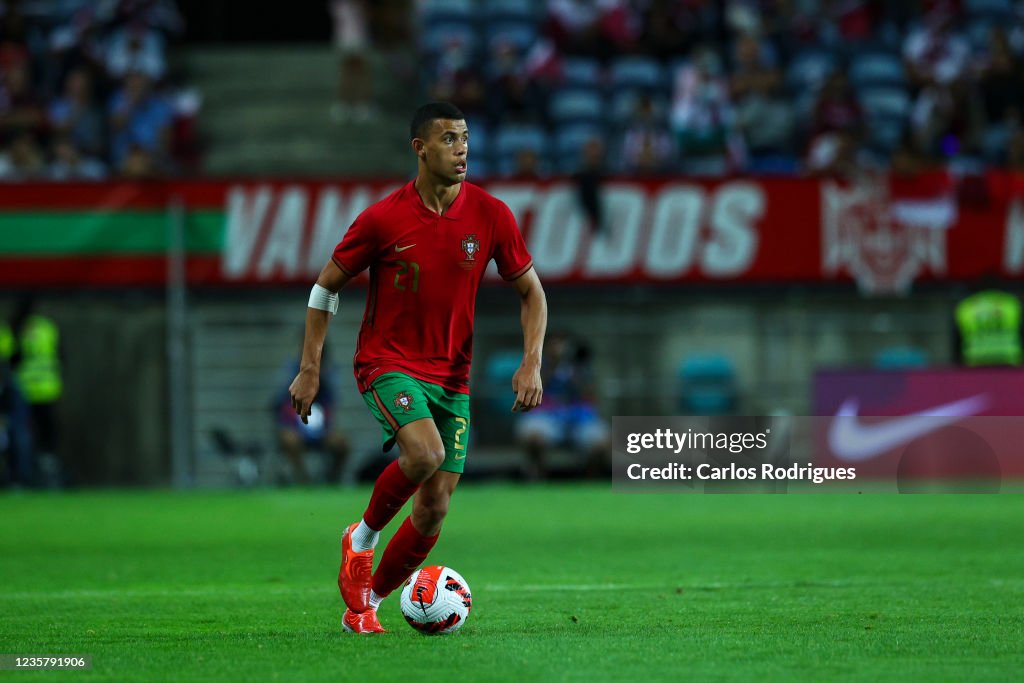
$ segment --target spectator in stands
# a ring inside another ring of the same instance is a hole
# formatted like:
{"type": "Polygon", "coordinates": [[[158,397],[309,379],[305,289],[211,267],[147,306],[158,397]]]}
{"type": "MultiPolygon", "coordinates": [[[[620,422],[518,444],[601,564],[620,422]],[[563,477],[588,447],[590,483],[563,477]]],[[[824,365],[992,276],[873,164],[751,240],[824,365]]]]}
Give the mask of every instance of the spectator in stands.
{"type": "Polygon", "coordinates": [[[645,94],[640,97],[633,113],[629,118],[629,123],[623,135],[622,159],[624,172],[633,175],[658,175],[671,169],[673,153],[672,140],[666,124],[655,108],[652,98],[645,94]]]}
{"type": "Polygon", "coordinates": [[[330,0],[330,8],[333,19],[333,44],[339,56],[339,69],[336,101],[332,107],[331,114],[336,121],[342,122],[352,120],[359,122],[369,122],[376,114],[376,109],[372,68],[373,50],[370,35],[367,0],[330,0]]]}
{"type": "Polygon", "coordinates": [[[670,120],[684,172],[707,175],[720,175],[726,172],[739,155],[733,129],[734,115],[729,96],[728,84],[722,73],[721,61],[710,48],[703,48],[695,52],[692,62],[677,69],[670,120]]]}
{"type": "Polygon", "coordinates": [[[47,62],[50,67],[46,78],[54,91],[65,80],[68,73],[76,69],[83,68],[94,74],[104,74],[107,53],[101,37],[102,28],[96,14],[96,8],[89,3],[75,10],[63,23],[58,24],[51,32],[49,38],[49,49],[47,62]]]}
{"type": "Polygon", "coordinates": [[[597,399],[589,347],[581,342],[575,342],[565,335],[553,334],[548,337],[545,349],[546,358],[543,365],[545,396],[541,406],[520,416],[516,425],[516,437],[526,450],[528,462],[528,478],[535,480],[546,478],[549,474],[547,456],[551,447],[569,446],[578,453],[588,476],[598,476],[608,468],[610,456],[610,445],[607,425],[599,416],[596,404],[597,399]]]}
{"type": "Polygon", "coordinates": [[[43,153],[37,141],[35,134],[29,130],[24,130],[16,134],[6,149],[0,153],[0,179],[18,181],[41,179],[44,175],[46,168],[43,153]]]}
{"type": "Polygon", "coordinates": [[[457,40],[452,40],[445,45],[437,61],[430,89],[430,97],[435,101],[444,101],[451,102],[470,119],[485,116],[487,109],[487,99],[484,81],[477,64],[470,53],[468,47],[457,40]]]}
{"type": "Polygon", "coordinates": [[[148,156],[153,170],[161,170],[166,160],[173,109],[164,97],[152,91],[151,80],[142,72],[131,72],[125,80],[124,87],[112,97],[109,107],[109,116],[112,133],[112,156],[114,165],[120,169],[125,168],[127,159],[132,167],[137,169],[140,151],[148,156]]]}
{"type": "Polygon", "coordinates": [[[47,171],[47,177],[52,180],[60,181],[69,180],[103,180],[107,175],[107,168],[103,162],[96,158],[83,155],[69,135],[57,137],[53,143],[53,159],[47,171]]]}
{"type": "Polygon", "coordinates": [[[620,0],[547,0],[548,22],[547,33],[554,42],[558,50],[565,53],[605,58],[615,53],[621,53],[638,38],[641,30],[640,17],[631,4],[620,0]]]}
{"type": "Polygon", "coordinates": [[[487,80],[487,101],[489,105],[489,119],[495,123],[518,123],[542,121],[546,110],[544,93],[539,81],[529,69],[524,56],[512,42],[497,39],[491,46],[491,56],[487,80]]]}
{"type": "Polygon", "coordinates": [[[1006,32],[1001,28],[996,28],[991,32],[987,58],[981,69],[979,84],[984,125],[984,150],[988,159],[1001,164],[1005,162],[1011,132],[1020,127],[1024,104],[1024,64],[1011,50],[1006,32]]]}
{"type": "Polygon", "coordinates": [[[782,90],[782,74],[776,66],[771,49],[753,34],[746,34],[737,39],[735,65],[730,81],[730,94],[736,110],[737,125],[751,153],[777,153],[787,150],[790,146],[794,123],[794,112],[782,90]]]}
{"type": "Polygon", "coordinates": [[[711,0],[651,0],[643,17],[642,31],[638,43],[640,49],[662,60],[672,59],[689,52],[694,44],[709,37],[717,29],[718,19],[719,3],[711,0]]]}
{"type": "Polygon", "coordinates": [[[812,175],[829,176],[848,175],[856,171],[857,163],[857,154],[863,134],[864,122],[863,112],[844,72],[836,71],[829,76],[819,93],[814,109],[810,141],[804,163],[806,172],[812,175]]]}
{"type": "Polygon", "coordinates": [[[166,70],[164,39],[160,33],[140,23],[133,23],[115,30],[107,42],[105,65],[107,73],[118,81],[133,72],[145,74],[151,81],[158,82],[163,78],[166,70]]]}
{"type": "Polygon", "coordinates": [[[89,71],[82,66],[69,72],[64,85],[63,94],[55,99],[49,107],[48,117],[51,130],[61,136],[68,136],[72,144],[85,155],[98,158],[104,154],[105,146],[105,125],[102,113],[94,97],[92,77],[89,71]]]}
{"type": "Polygon", "coordinates": [[[35,92],[32,85],[30,65],[28,61],[14,56],[4,69],[2,84],[0,84],[0,143],[10,141],[16,134],[26,131],[37,136],[44,131],[46,120],[42,102],[35,92]]]}
{"type": "Polygon", "coordinates": [[[912,32],[906,37],[903,47],[903,55],[911,82],[915,87],[922,88],[933,86],[949,87],[964,77],[969,63],[970,55],[970,48],[967,40],[954,31],[954,13],[952,8],[945,3],[940,3],[926,15],[923,26],[912,32]]]}
{"type": "Polygon", "coordinates": [[[324,346],[322,364],[327,370],[321,374],[320,390],[312,407],[307,422],[303,422],[295,412],[288,389],[292,379],[298,373],[299,359],[289,361],[283,369],[279,385],[280,389],[274,398],[272,408],[274,414],[278,445],[291,467],[293,481],[302,484],[311,484],[311,478],[306,464],[305,455],[307,449],[321,449],[328,457],[328,464],[324,477],[326,483],[336,483],[340,481],[348,455],[349,447],[345,436],[332,427],[338,396],[335,380],[336,369],[328,363],[328,347],[324,346]]]}

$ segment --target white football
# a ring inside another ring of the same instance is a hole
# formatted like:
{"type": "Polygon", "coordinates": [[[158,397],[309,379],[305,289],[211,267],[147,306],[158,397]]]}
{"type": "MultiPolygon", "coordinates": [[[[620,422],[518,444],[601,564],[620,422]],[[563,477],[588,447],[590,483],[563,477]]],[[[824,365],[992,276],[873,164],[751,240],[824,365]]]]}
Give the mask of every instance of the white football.
{"type": "Polygon", "coordinates": [[[407,622],[415,629],[422,633],[432,635],[453,633],[462,627],[468,617],[472,604],[472,597],[468,584],[462,576],[451,568],[440,566],[431,566],[420,569],[410,577],[402,592],[400,603],[402,612],[407,622]]]}

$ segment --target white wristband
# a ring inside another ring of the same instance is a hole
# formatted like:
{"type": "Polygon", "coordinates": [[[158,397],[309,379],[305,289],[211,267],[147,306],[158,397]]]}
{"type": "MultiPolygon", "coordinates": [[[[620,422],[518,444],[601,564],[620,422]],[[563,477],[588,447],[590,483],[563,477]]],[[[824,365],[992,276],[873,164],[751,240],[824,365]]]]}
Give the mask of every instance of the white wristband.
{"type": "Polygon", "coordinates": [[[339,297],[338,293],[332,292],[318,284],[314,284],[309,297],[308,307],[327,311],[332,314],[336,314],[339,306],[339,297]]]}

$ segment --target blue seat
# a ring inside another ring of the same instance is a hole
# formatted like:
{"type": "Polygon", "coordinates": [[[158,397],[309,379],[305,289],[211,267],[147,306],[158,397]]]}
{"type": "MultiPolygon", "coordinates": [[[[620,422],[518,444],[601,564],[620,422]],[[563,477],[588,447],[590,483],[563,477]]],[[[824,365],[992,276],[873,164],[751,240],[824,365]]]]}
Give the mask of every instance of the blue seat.
{"type": "Polygon", "coordinates": [[[564,86],[569,87],[586,87],[595,88],[600,86],[602,81],[602,71],[599,62],[595,60],[582,58],[567,58],[563,63],[564,86]]]}
{"type": "Polygon", "coordinates": [[[869,127],[869,143],[872,148],[889,154],[898,147],[903,138],[907,123],[905,118],[899,117],[879,117],[872,120],[869,127]]]}
{"type": "Polygon", "coordinates": [[[481,13],[484,21],[488,24],[501,21],[519,21],[536,23],[544,14],[528,0],[488,0],[482,3],[481,13]]]}
{"type": "Polygon", "coordinates": [[[850,64],[849,73],[850,82],[854,88],[859,90],[868,87],[886,86],[901,87],[905,84],[906,77],[903,62],[898,56],[891,53],[881,52],[876,52],[857,55],[850,64]]]}
{"type": "Polygon", "coordinates": [[[504,22],[489,23],[486,28],[486,41],[488,46],[492,47],[499,42],[512,43],[522,54],[534,45],[538,37],[537,27],[533,23],[518,21],[502,21],[504,22]]]}
{"type": "Polygon", "coordinates": [[[733,363],[727,357],[717,354],[693,354],[683,359],[679,374],[681,386],[680,397],[680,409],[684,415],[723,415],[734,413],[738,405],[738,394],[736,373],[733,363]]]}
{"type": "Polygon", "coordinates": [[[528,125],[520,125],[516,126],[505,126],[499,129],[494,138],[492,149],[498,157],[513,157],[520,149],[531,149],[542,155],[548,144],[548,136],[541,127],[528,125]]]}
{"type": "Polygon", "coordinates": [[[454,23],[446,22],[432,25],[422,32],[420,45],[423,52],[429,55],[436,55],[442,52],[445,47],[453,43],[458,43],[464,46],[472,52],[476,52],[480,46],[478,33],[474,30],[470,24],[456,22],[454,23]]]}
{"type": "Polygon", "coordinates": [[[892,346],[879,350],[874,356],[874,366],[879,369],[892,370],[920,368],[927,367],[929,363],[928,353],[921,348],[910,346],[892,346]]]}
{"type": "Polygon", "coordinates": [[[563,125],[579,123],[599,124],[603,122],[605,114],[605,108],[603,100],[599,93],[592,90],[575,89],[571,90],[560,90],[552,95],[549,105],[549,114],[553,122],[557,125],[563,125]]]}
{"type": "Polygon", "coordinates": [[[555,148],[558,156],[559,170],[563,173],[573,173],[579,169],[583,147],[589,141],[593,139],[604,140],[604,130],[599,126],[591,124],[576,124],[559,129],[555,136],[555,148]]]}
{"type": "Polygon", "coordinates": [[[510,394],[504,390],[511,387],[511,379],[522,363],[522,351],[510,350],[500,350],[490,354],[484,364],[484,385],[494,389],[488,393],[490,397],[487,402],[489,408],[497,414],[504,415],[508,413],[511,405],[510,394]]]}
{"type": "Polygon", "coordinates": [[[963,5],[964,10],[968,15],[987,14],[987,13],[1008,15],[1012,13],[1013,7],[1011,0],[964,0],[963,5]]]}
{"type": "Polygon", "coordinates": [[[837,66],[835,54],[822,50],[811,50],[801,52],[794,56],[786,70],[786,84],[796,94],[817,90],[825,80],[827,76],[833,72],[837,66]]]}
{"type": "Polygon", "coordinates": [[[862,108],[869,119],[906,119],[910,109],[910,99],[908,94],[905,90],[898,88],[868,88],[858,92],[858,99],[862,108]]]}
{"type": "Polygon", "coordinates": [[[656,90],[665,90],[668,86],[668,80],[665,68],[655,59],[643,57],[621,57],[612,62],[609,74],[609,86],[614,90],[625,88],[656,90]]]}
{"type": "Polygon", "coordinates": [[[472,0],[426,0],[421,7],[421,26],[426,27],[439,23],[463,22],[469,23],[475,20],[476,11],[472,0]]]}

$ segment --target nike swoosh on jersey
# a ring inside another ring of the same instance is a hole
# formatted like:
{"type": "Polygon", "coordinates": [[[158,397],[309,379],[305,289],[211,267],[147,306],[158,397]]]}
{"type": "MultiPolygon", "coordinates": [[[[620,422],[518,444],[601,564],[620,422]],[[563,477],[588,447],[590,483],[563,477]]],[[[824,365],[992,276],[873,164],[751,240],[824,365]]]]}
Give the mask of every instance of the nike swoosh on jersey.
{"type": "Polygon", "coordinates": [[[894,417],[882,423],[864,424],[858,418],[859,401],[855,398],[849,398],[842,403],[831,423],[828,435],[829,447],[838,459],[848,462],[863,462],[962,419],[982,412],[988,404],[988,398],[984,393],[968,398],[923,410],[904,416],[894,417]]]}
{"type": "Polygon", "coordinates": [[[396,244],[394,248],[395,252],[398,253],[413,247],[417,245],[415,244],[408,245],[406,246],[400,247],[396,244]]]}

